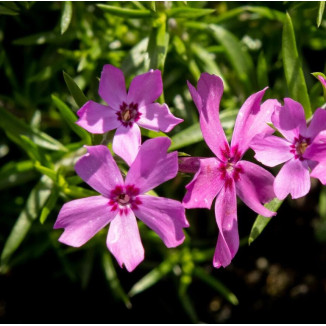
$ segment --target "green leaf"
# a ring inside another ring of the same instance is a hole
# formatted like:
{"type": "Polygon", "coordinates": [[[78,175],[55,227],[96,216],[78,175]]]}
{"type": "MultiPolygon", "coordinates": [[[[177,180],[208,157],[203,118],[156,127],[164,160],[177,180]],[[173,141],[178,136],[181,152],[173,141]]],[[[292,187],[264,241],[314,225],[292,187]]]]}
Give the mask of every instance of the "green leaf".
{"type": "Polygon", "coordinates": [[[325,7],[325,1],[320,1],[319,6],[317,20],[317,27],[320,27],[322,20],[325,7]]]}
{"type": "Polygon", "coordinates": [[[158,132],[142,128],[141,129],[141,135],[149,138],[163,137],[167,137],[169,138],[166,134],[160,131],[161,132],[158,132]]]}
{"type": "Polygon", "coordinates": [[[24,183],[32,179],[37,175],[34,169],[34,163],[29,160],[27,161],[16,162],[12,161],[3,166],[0,170],[0,190],[4,189],[24,183]]]}
{"type": "Polygon", "coordinates": [[[8,238],[5,243],[1,256],[1,271],[5,271],[9,266],[9,261],[12,256],[18,248],[25,238],[32,225],[34,221],[39,215],[39,213],[45,203],[49,197],[51,193],[51,185],[47,177],[43,176],[39,182],[32,190],[27,200],[25,207],[19,216],[8,238]]]}
{"type": "Polygon", "coordinates": [[[41,212],[40,217],[40,223],[43,224],[46,220],[49,214],[50,214],[54,207],[58,199],[59,195],[58,191],[55,189],[53,189],[41,212]]]}
{"type": "Polygon", "coordinates": [[[263,50],[259,55],[257,65],[257,78],[259,89],[262,89],[269,85],[268,78],[268,72],[267,63],[264,54],[263,50]]]}
{"type": "Polygon", "coordinates": [[[68,125],[71,129],[73,131],[83,140],[84,144],[88,145],[92,145],[92,140],[91,136],[87,131],[76,124],[77,118],[76,116],[67,105],[54,95],[51,95],[52,99],[55,105],[58,109],[63,119],[68,125]]]}
{"type": "MultiPolygon", "coordinates": [[[[203,140],[203,138],[199,123],[196,123],[183,130],[171,137],[172,143],[169,149],[170,151],[182,148],[183,147],[188,146],[203,140]]],[[[220,113],[220,119],[223,129],[228,129],[233,128],[236,117],[238,113],[238,110],[225,110],[220,113]]]]}
{"type": "Polygon", "coordinates": [[[203,269],[198,266],[196,266],[193,272],[195,277],[196,276],[211,287],[217,291],[229,302],[234,305],[238,305],[239,303],[238,299],[237,298],[234,293],[233,293],[221,282],[220,281],[209,274],[203,269]]]}
{"type": "Polygon", "coordinates": [[[289,14],[287,13],[284,23],[282,38],[282,51],[284,70],[287,84],[290,95],[290,97],[299,102],[303,105],[305,111],[305,115],[307,119],[312,115],[311,107],[306,84],[300,60],[296,44],[295,34],[291,18],[289,14]]]}
{"type": "Polygon", "coordinates": [[[168,17],[179,18],[187,18],[189,19],[196,18],[204,16],[209,15],[215,12],[215,9],[204,9],[200,8],[182,7],[175,7],[166,11],[166,13],[168,17]]]}
{"type": "Polygon", "coordinates": [[[13,43],[15,45],[40,45],[48,43],[60,43],[65,42],[73,38],[75,34],[71,33],[66,33],[63,35],[58,35],[56,32],[52,31],[48,31],[46,32],[42,32],[34,34],[21,38],[14,40],[13,43]]]}
{"type": "Polygon", "coordinates": [[[52,181],[56,182],[57,178],[57,174],[54,170],[47,167],[43,166],[38,162],[35,163],[35,168],[41,173],[49,177],[52,181]]]}
{"type": "Polygon", "coordinates": [[[88,100],[87,98],[79,87],[73,79],[65,72],[63,72],[64,79],[66,84],[68,88],[78,107],[82,107],[88,100]]]}
{"type": "Polygon", "coordinates": [[[317,78],[323,89],[323,93],[325,101],[326,101],[326,87],[322,84],[318,78],[318,76],[320,76],[326,80],[326,78],[325,74],[324,74],[320,72],[316,72],[311,74],[316,78],[317,78]]]}
{"type": "Polygon", "coordinates": [[[64,34],[65,32],[68,28],[70,24],[72,16],[73,9],[72,2],[70,1],[65,1],[63,7],[61,19],[61,25],[60,23],[61,29],[61,34],[64,34]]]}
{"type": "Polygon", "coordinates": [[[222,27],[217,25],[210,24],[208,28],[212,33],[214,37],[224,48],[227,55],[226,58],[228,59],[235,70],[239,78],[242,82],[248,94],[253,90],[254,70],[254,65],[251,56],[241,42],[237,39],[235,35],[230,32],[222,27]]]}
{"type": "Polygon", "coordinates": [[[149,55],[149,69],[160,69],[163,73],[165,60],[167,54],[169,41],[169,33],[166,32],[166,19],[165,15],[161,15],[159,19],[155,23],[156,26],[153,26],[149,39],[148,46],[147,50],[149,55]]]}
{"type": "Polygon", "coordinates": [[[153,16],[151,15],[153,15],[151,11],[146,9],[136,9],[122,8],[109,5],[101,4],[97,4],[98,7],[104,11],[114,15],[126,18],[148,18],[153,16]]]}
{"type": "Polygon", "coordinates": [[[126,306],[129,310],[132,306],[130,301],[127,295],[123,289],[120,283],[120,281],[117,275],[112,261],[111,256],[107,251],[103,251],[102,258],[102,263],[106,277],[112,290],[114,296],[119,299],[123,301],[126,306]]]}
{"type": "Polygon", "coordinates": [[[19,12],[12,9],[6,6],[4,2],[3,3],[2,1],[3,5],[0,5],[0,15],[10,15],[14,16],[15,15],[19,15],[19,12]]]}
{"type": "Polygon", "coordinates": [[[0,107],[0,125],[5,131],[17,136],[18,135],[24,135],[37,145],[44,148],[51,150],[58,151],[56,150],[67,152],[67,149],[59,142],[45,133],[33,129],[21,120],[17,118],[6,110],[0,107]]]}
{"type": "Polygon", "coordinates": [[[167,274],[172,271],[173,265],[170,261],[163,261],[159,266],[153,269],[136,283],[135,283],[131,289],[128,294],[131,297],[136,295],[144,291],[152,286],[162,279],[167,274]]]}
{"type": "MultiPolygon", "coordinates": [[[[271,218],[265,217],[261,215],[258,215],[254,223],[249,236],[248,242],[249,246],[262,232],[269,222],[270,222],[271,218]]],[[[283,201],[276,198],[275,198],[267,204],[263,205],[268,209],[274,212],[277,212],[283,201]]]]}

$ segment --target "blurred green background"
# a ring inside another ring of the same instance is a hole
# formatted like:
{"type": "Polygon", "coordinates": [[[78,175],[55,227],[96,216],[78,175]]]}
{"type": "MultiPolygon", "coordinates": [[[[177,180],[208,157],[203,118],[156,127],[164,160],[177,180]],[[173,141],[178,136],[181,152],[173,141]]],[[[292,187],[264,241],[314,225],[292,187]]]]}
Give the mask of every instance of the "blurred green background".
{"type": "MultiPolygon", "coordinates": [[[[253,93],[269,85],[265,98],[282,99],[289,96],[302,103],[308,119],[317,107],[326,107],[321,85],[311,73],[326,72],[326,21],[323,17],[325,2],[228,2],[183,1],[175,2],[78,2],[0,1],[0,189],[1,193],[0,238],[1,263],[0,268],[0,321],[10,323],[66,322],[73,323],[148,323],[231,322],[235,323],[322,322],[326,300],[326,190],[314,179],[309,195],[299,200],[285,200],[277,214],[256,241],[266,224],[258,219],[258,233],[251,232],[256,215],[239,201],[238,213],[241,248],[229,268],[216,270],[211,266],[218,233],[213,212],[202,209],[186,210],[190,226],[185,243],[176,249],[166,249],[160,239],[144,225],[139,223],[141,235],[146,254],[144,262],[131,274],[119,267],[106,248],[105,241],[107,229],[102,231],[79,250],[57,242],[62,230],[51,229],[63,202],[93,194],[74,172],[74,163],[83,152],[82,144],[100,144],[103,136],[93,136],[75,125],[76,112],[87,98],[99,102],[98,83],[103,65],[109,63],[123,69],[128,84],[134,76],[152,69],[162,69],[164,90],[160,100],[167,103],[175,115],[185,120],[167,135],[173,139],[171,149],[194,156],[212,156],[211,152],[203,141],[198,122],[198,115],[186,85],[187,79],[195,86],[202,71],[223,77],[225,89],[221,104],[221,121],[228,137],[232,134],[235,117],[244,100],[253,93]]],[[[180,173],[176,178],[155,189],[158,195],[182,200],[186,185],[193,176],[180,173]]],[[[143,130],[143,140],[160,134],[143,130]]],[[[247,152],[246,159],[253,160],[253,152],[247,152]]]]}

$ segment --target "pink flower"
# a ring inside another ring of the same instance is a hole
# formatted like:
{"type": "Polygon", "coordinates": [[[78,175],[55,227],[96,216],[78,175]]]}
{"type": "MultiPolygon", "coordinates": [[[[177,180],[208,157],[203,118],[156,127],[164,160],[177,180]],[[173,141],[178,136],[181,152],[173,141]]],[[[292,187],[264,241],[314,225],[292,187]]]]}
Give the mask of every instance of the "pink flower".
{"type": "Polygon", "coordinates": [[[107,64],[103,68],[99,85],[99,95],[109,105],[106,106],[89,100],[77,113],[79,117],[77,124],[93,134],[101,134],[117,128],[113,141],[113,148],[114,152],[125,160],[130,165],[136,157],[141,141],[141,135],[139,126],[150,130],[168,132],[176,125],[184,121],[172,115],[166,104],[153,103],[161,94],[163,90],[161,72],[158,70],[152,70],[141,75],[136,76],[131,82],[128,93],[126,92],[124,75],[121,70],[111,65],[107,64]]]}
{"type": "Polygon", "coordinates": [[[318,79],[321,83],[325,91],[326,89],[326,79],[322,76],[320,75],[317,77],[318,79]]]}
{"type": "Polygon", "coordinates": [[[309,126],[307,126],[303,108],[301,104],[289,98],[284,98],[284,106],[278,105],[271,119],[274,126],[285,138],[281,138],[273,135],[262,136],[258,135],[254,140],[251,146],[256,153],[255,158],[267,166],[275,166],[285,162],[275,179],[274,186],[275,195],[280,199],[284,199],[289,194],[294,198],[299,198],[307,194],[310,189],[310,176],[318,178],[322,183],[326,184],[325,169],[325,165],[317,163],[326,161],[326,111],[320,108],[316,110],[309,126]],[[308,171],[312,169],[311,173],[308,171]]]}
{"type": "Polygon", "coordinates": [[[122,268],[123,264],[128,271],[132,271],[144,258],[144,252],[135,216],[136,216],[159,235],[167,247],[175,247],[181,244],[184,240],[183,228],[189,226],[185,216],[185,210],[181,203],[175,200],[147,195],[145,193],[162,183],[176,176],[177,172],[177,152],[165,153],[172,142],[167,138],[162,137],[148,140],[142,145],[124,180],[108,148],[102,145],[87,147],[88,152],[77,162],[75,168],[78,175],[101,195],[74,200],[65,204],[60,211],[54,227],[56,229],[61,228],[65,229],[58,241],[74,247],[78,247],[84,244],[100,230],[110,223],[109,231],[107,237],[107,246],[122,268]]]}
{"type": "Polygon", "coordinates": [[[219,118],[219,105],[223,91],[223,82],[219,77],[203,73],[198,81],[197,90],[188,82],[189,90],[200,114],[200,124],[203,136],[207,144],[216,156],[211,158],[199,159],[199,168],[193,180],[186,186],[187,190],[183,203],[186,208],[210,208],[213,200],[216,196],[215,209],[216,222],[220,231],[213,260],[213,267],[228,266],[239,248],[239,239],[237,221],[237,208],[236,195],[240,197],[244,203],[257,213],[270,217],[276,214],[266,209],[262,204],[274,199],[273,185],[274,177],[268,171],[253,163],[241,159],[248,148],[253,137],[259,132],[271,132],[271,128],[266,124],[270,118],[276,100],[269,100],[260,105],[265,89],[250,96],[243,105],[239,112],[235,125],[231,146],[228,143],[219,118]]]}

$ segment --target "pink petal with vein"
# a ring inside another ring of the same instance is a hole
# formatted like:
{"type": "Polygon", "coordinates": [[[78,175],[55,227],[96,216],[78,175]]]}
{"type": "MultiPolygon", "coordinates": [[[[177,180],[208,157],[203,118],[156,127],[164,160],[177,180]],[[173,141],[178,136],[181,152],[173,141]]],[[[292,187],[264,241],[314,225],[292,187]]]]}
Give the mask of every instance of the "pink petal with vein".
{"type": "Polygon", "coordinates": [[[77,111],[77,115],[79,116],[79,120],[75,123],[88,131],[94,134],[102,134],[110,130],[117,128],[121,123],[117,118],[116,111],[110,107],[102,105],[92,101],[87,101],[81,109],[77,111]]]}
{"type": "Polygon", "coordinates": [[[187,208],[206,208],[210,209],[212,202],[225,183],[225,180],[223,179],[219,170],[219,166],[220,162],[217,158],[208,158],[204,159],[200,159],[200,167],[198,171],[191,182],[186,186],[187,192],[183,200],[183,205],[187,208]]]}
{"type": "Polygon", "coordinates": [[[253,163],[246,161],[240,161],[237,166],[241,166],[243,172],[240,174],[240,178],[236,182],[236,188],[237,194],[244,203],[255,212],[264,216],[269,217],[276,215],[276,213],[267,209],[262,205],[272,200],[275,196],[273,188],[274,176],[269,172],[263,168],[253,163]]]}
{"type": "Polygon", "coordinates": [[[291,143],[285,139],[275,136],[271,136],[261,137],[258,134],[253,140],[250,147],[255,151],[255,159],[267,166],[272,167],[285,162],[294,157],[294,154],[290,152],[291,148],[290,149],[291,143]]]}
{"type": "Polygon", "coordinates": [[[54,226],[54,229],[64,228],[65,229],[59,240],[61,242],[74,247],[80,247],[93,237],[96,233],[107,225],[116,216],[117,212],[112,212],[108,203],[108,199],[102,196],[95,196],[92,197],[77,199],[64,204],[60,211],[54,226]]]}
{"type": "Polygon", "coordinates": [[[170,139],[166,137],[158,137],[145,141],[142,145],[135,160],[131,165],[128,173],[126,177],[125,183],[135,185],[140,191],[140,193],[144,193],[154,188],[162,183],[175,177],[178,170],[178,158],[177,152],[167,153],[167,151],[171,143],[170,139]]]}
{"type": "Polygon", "coordinates": [[[187,83],[190,93],[192,97],[193,101],[195,104],[197,108],[199,113],[201,113],[202,105],[202,100],[195,87],[188,81],[187,82],[187,83]]]}
{"type": "Polygon", "coordinates": [[[118,214],[115,219],[111,222],[107,238],[107,246],[110,251],[115,257],[121,268],[124,265],[129,272],[133,271],[139,264],[144,258],[144,249],[142,244],[136,219],[134,214],[130,208],[127,213],[122,215],[118,214]]]}
{"type": "Polygon", "coordinates": [[[324,160],[324,162],[317,164],[312,170],[310,176],[315,178],[319,179],[322,184],[325,185],[326,185],[326,163],[324,160]]]}
{"type": "Polygon", "coordinates": [[[294,141],[294,138],[298,138],[299,134],[305,136],[307,132],[306,122],[303,108],[301,104],[295,101],[290,98],[284,98],[284,106],[278,106],[275,110],[274,114],[272,116],[272,122],[275,127],[285,136],[285,138],[292,142],[294,141]]]}
{"type": "Polygon", "coordinates": [[[137,196],[142,203],[138,208],[134,210],[135,215],[149,227],[158,234],[168,248],[179,246],[184,241],[185,237],[183,232],[183,228],[190,226],[185,215],[185,210],[181,203],[175,200],[159,197],[144,195],[137,196]]]}
{"type": "Polygon", "coordinates": [[[125,127],[122,125],[117,129],[113,141],[112,146],[114,153],[118,155],[130,166],[135,159],[138,153],[139,149],[141,145],[141,133],[138,125],[134,123],[131,127],[125,127]]]}
{"type": "Polygon", "coordinates": [[[237,207],[235,187],[233,180],[232,182],[227,188],[223,187],[217,197],[215,204],[215,213],[216,221],[218,226],[219,232],[218,238],[213,260],[213,266],[217,268],[222,266],[224,267],[228,266],[238,250],[239,246],[239,239],[237,219],[237,207]]]}
{"type": "Polygon", "coordinates": [[[129,89],[127,99],[128,104],[132,102],[137,103],[139,107],[153,102],[161,95],[163,90],[163,86],[161,74],[161,70],[152,70],[148,72],[137,76],[132,80],[129,89]]]}
{"type": "Polygon", "coordinates": [[[326,110],[321,108],[317,108],[317,110],[315,111],[310,124],[309,124],[307,132],[307,137],[313,138],[316,137],[319,132],[326,129],[326,110]]]}
{"type": "Polygon", "coordinates": [[[123,185],[123,179],[120,171],[109,150],[106,146],[102,145],[98,145],[96,146],[85,146],[88,152],[77,161],[75,168],[78,175],[88,184],[94,189],[103,195],[109,197],[111,190],[117,185],[123,185]]]}
{"type": "Polygon", "coordinates": [[[103,68],[101,75],[99,86],[99,94],[104,101],[110,106],[117,110],[119,109],[121,104],[126,101],[127,97],[125,82],[125,79],[123,73],[120,69],[113,66],[109,64],[105,64],[103,68]]]}
{"type": "Polygon", "coordinates": [[[315,137],[313,141],[307,148],[303,155],[304,158],[307,159],[319,162],[326,161],[326,130],[325,130],[323,131],[322,131],[315,137]]]}
{"type": "Polygon", "coordinates": [[[145,105],[139,108],[139,111],[141,114],[140,118],[137,122],[138,125],[144,128],[156,131],[160,131],[167,132],[171,131],[175,126],[183,121],[183,119],[178,118],[173,115],[166,104],[153,103],[151,104],[145,105]]]}
{"type": "Polygon", "coordinates": [[[198,82],[197,91],[201,99],[202,103],[202,109],[200,113],[200,124],[204,139],[209,147],[216,156],[221,159],[222,155],[219,148],[224,148],[227,143],[227,140],[219,118],[219,108],[220,102],[223,92],[223,84],[222,79],[214,75],[211,75],[207,73],[202,73],[198,82]]]}
{"type": "Polygon", "coordinates": [[[309,192],[310,188],[310,177],[308,167],[308,163],[305,161],[300,161],[300,159],[292,159],[285,163],[279,172],[275,179],[274,186],[274,190],[276,195],[278,199],[282,200],[290,193],[293,199],[299,198],[305,196],[309,192]]]}

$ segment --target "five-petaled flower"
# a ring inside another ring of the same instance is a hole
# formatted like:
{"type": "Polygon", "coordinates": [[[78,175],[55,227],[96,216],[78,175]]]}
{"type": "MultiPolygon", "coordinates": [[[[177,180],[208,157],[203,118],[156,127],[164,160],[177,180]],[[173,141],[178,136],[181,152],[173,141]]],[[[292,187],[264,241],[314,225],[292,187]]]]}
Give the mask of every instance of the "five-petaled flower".
{"type": "Polygon", "coordinates": [[[239,239],[237,223],[237,211],[236,194],[240,197],[244,203],[256,212],[264,216],[270,217],[276,214],[267,209],[262,205],[275,197],[273,190],[274,177],[268,171],[253,163],[241,159],[248,148],[253,137],[260,132],[271,133],[272,129],[268,125],[276,100],[268,100],[260,105],[265,90],[255,93],[247,99],[240,110],[236,120],[231,146],[228,143],[219,118],[219,106],[223,91],[223,82],[219,77],[205,73],[203,73],[198,81],[197,90],[188,82],[189,89],[200,115],[200,125],[205,141],[216,157],[199,159],[199,169],[191,182],[186,186],[187,192],[183,200],[184,206],[188,208],[210,208],[213,200],[217,197],[215,204],[215,214],[219,232],[217,244],[212,264],[217,267],[229,265],[239,246],[239,239]]]}
{"type": "Polygon", "coordinates": [[[132,271],[144,258],[144,253],[135,216],[136,216],[159,235],[167,247],[175,247],[181,244],[184,240],[183,228],[189,226],[185,216],[185,210],[181,203],[175,200],[147,195],[145,193],[162,183],[176,176],[178,168],[177,157],[177,152],[167,153],[168,148],[172,142],[166,137],[153,138],[143,143],[124,180],[119,169],[108,148],[103,145],[91,146],[87,147],[88,152],[76,163],[75,170],[81,178],[102,195],[74,200],[65,204],[60,211],[54,227],[56,229],[61,228],[65,229],[59,240],[61,242],[71,246],[78,247],[84,244],[100,230],[110,223],[107,239],[107,246],[122,268],[123,264],[128,271],[132,271]]]}
{"type": "Polygon", "coordinates": [[[89,100],[77,113],[79,117],[77,124],[93,134],[101,134],[117,128],[113,141],[113,151],[122,158],[130,165],[136,157],[141,141],[141,135],[139,126],[150,130],[168,132],[174,128],[174,126],[184,121],[176,117],[172,114],[166,104],[153,103],[161,94],[163,90],[162,79],[160,70],[152,70],[146,73],[136,76],[131,82],[128,93],[126,92],[125,79],[121,70],[109,64],[103,66],[99,87],[99,96],[109,105],[107,106],[89,100]]]}
{"type": "Polygon", "coordinates": [[[276,129],[285,137],[283,138],[272,135],[257,135],[253,140],[251,147],[255,152],[255,158],[267,166],[274,166],[286,162],[277,175],[274,182],[274,190],[276,195],[279,199],[283,199],[289,194],[294,198],[298,198],[307,194],[310,189],[310,176],[318,178],[324,184],[326,184],[325,166],[326,160],[326,111],[320,108],[316,110],[312,119],[308,127],[307,127],[304,110],[301,104],[289,98],[284,98],[284,106],[277,105],[273,114],[271,120],[276,129]]]}

